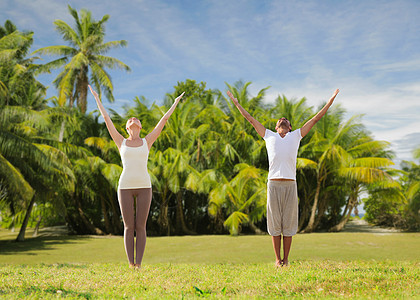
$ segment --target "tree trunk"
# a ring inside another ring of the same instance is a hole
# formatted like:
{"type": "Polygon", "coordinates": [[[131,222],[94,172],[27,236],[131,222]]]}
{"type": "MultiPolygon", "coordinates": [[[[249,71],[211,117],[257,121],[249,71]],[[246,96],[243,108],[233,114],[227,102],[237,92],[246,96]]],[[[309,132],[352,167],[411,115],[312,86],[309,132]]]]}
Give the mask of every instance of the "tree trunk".
{"type": "Polygon", "coordinates": [[[33,237],[36,237],[38,234],[39,227],[42,219],[42,215],[41,217],[40,215],[36,225],[33,235],[33,237]]]}
{"type": "Polygon", "coordinates": [[[323,198],[319,199],[318,204],[317,214],[315,218],[315,221],[313,226],[313,230],[314,230],[319,227],[318,226],[322,218],[325,214],[325,213],[327,206],[327,199],[325,193],[323,198]]]}
{"type": "Polygon", "coordinates": [[[310,210],[311,209],[309,205],[310,204],[306,205],[306,198],[307,199],[310,199],[306,197],[305,198],[300,198],[299,204],[301,207],[301,211],[299,215],[298,232],[301,232],[305,223],[307,220],[309,216],[310,210]]]}
{"type": "Polygon", "coordinates": [[[320,192],[321,184],[321,180],[318,179],[317,183],[316,194],[315,192],[314,202],[312,207],[311,214],[307,227],[301,232],[303,233],[309,233],[313,231],[314,229],[315,217],[317,209],[319,196],[320,192]]]}
{"type": "Polygon", "coordinates": [[[65,121],[63,120],[61,124],[61,126],[58,140],[60,142],[64,141],[63,140],[63,139],[65,128],[65,121]]]}
{"type": "Polygon", "coordinates": [[[104,235],[105,233],[101,230],[92,224],[88,219],[84,213],[84,212],[78,199],[75,196],[74,200],[75,199],[77,211],[83,224],[87,228],[90,233],[100,235],[104,235]]]}
{"type": "Polygon", "coordinates": [[[255,234],[259,235],[263,235],[265,233],[262,231],[257,227],[256,227],[254,223],[250,221],[248,224],[251,229],[255,234]]]}
{"type": "Polygon", "coordinates": [[[350,198],[349,196],[349,201],[347,207],[348,209],[338,224],[329,229],[330,232],[338,232],[342,230],[349,219],[351,215],[351,213],[354,207],[357,203],[357,196],[351,196],[350,198]]]}
{"type": "Polygon", "coordinates": [[[78,82],[76,87],[77,91],[76,91],[78,96],[77,99],[77,103],[79,108],[83,114],[86,112],[87,108],[87,97],[88,81],[87,74],[88,70],[87,67],[83,67],[83,68],[79,74],[79,77],[78,82]]]}
{"type": "Polygon", "coordinates": [[[224,222],[222,214],[221,209],[219,209],[218,208],[217,213],[214,219],[214,231],[219,234],[225,233],[224,232],[224,226],[223,224],[224,222]]]}
{"type": "Polygon", "coordinates": [[[121,234],[123,233],[123,229],[122,222],[120,216],[121,216],[119,208],[118,204],[117,206],[118,200],[115,199],[115,195],[111,201],[112,213],[111,221],[112,219],[113,234],[121,234]]]}
{"type": "Polygon", "coordinates": [[[106,208],[106,204],[102,196],[101,199],[101,206],[102,212],[104,219],[106,233],[110,234],[111,232],[112,234],[112,229],[111,224],[108,213],[106,208]]]}
{"type": "Polygon", "coordinates": [[[181,190],[177,193],[176,198],[176,229],[178,233],[193,235],[197,234],[195,232],[188,229],[186,225],[185,220],[183,209],[182,198],[182,190],[181,190]]]}
{"type": "Polygon", "coordinates": [[[25,238],[25,234],[26,230],[34,203],[35,203],[35,194],[32,198],[26,211],[26,214],[21,227],[20,230],[20,231],[16,239],[17,242],[23,242],[25,238]]]}
{"type": "Polygon", "coordinates": [[[354,207],[354,211],[355,217],[356,215],[359,219],[360,218],[359,213],[358,206],[359,202],[357,200],[356,203],[354,207]]]}
{"type": "Polygon", "coordinates": [[[71,94],[70,97],[69,102],[69,106],[71,109],[74,105],[74,103],[75,95],[71,94]]]}
{"type": "Polygon", "coordinates": [[[162,198],[160,206],[160,213],[158,219],[159,229],[160,233],[166,235],[166,236],[170,236],[170,224],[168,218],[168,209],[169,199],[167,199],[167,187],[165,187],[163,192],[162,194],[162,198]]]}

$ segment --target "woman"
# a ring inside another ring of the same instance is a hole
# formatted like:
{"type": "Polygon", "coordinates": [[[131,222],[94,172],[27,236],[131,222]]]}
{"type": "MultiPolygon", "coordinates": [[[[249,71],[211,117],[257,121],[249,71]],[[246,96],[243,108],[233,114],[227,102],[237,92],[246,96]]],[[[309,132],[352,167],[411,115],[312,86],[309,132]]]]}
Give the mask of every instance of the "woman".
{"type": "Polygon", "coordinates": [[[123,219],[124,225],[124,244],[130,268],[140,268],[146,242],[146,223],[150,207],[152,196],[152,191],[150,178],[147,169],[147,163],[149,151],[152,145],[160,134],[164,126],[178,104],[184,93],[177,97],[173,105],[165,114],[158,123],[152,132],[142,139],[139,135],[142,128],[141,122],[135,117],[130,118],[126,123],[126,127],[129,137],[126,139],[117,131],[99,98],[97,93],[89,86],[90,90],[94,96],[98,107],[105,121],[108,131],[119,150],[124,168],[119,180],[118,193],[118,198],[123,219]],[[134,263],[134,232],[136,232],[136,259],[134,263]],[[136,199],[136,210],[134,213],[134,196],[136,199]]]}

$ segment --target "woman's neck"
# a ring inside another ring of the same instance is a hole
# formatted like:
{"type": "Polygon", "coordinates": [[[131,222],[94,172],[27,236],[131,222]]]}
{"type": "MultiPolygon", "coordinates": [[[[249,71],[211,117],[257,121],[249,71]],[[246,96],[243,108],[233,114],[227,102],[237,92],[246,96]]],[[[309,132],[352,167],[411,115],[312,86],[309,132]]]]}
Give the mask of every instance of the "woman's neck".
{"type": "Polygon", "coordinates": [[[135,136],[129,135],[130,136],[126,139],[128,140],[137,140],[141,138],[139,136],[135,136]]]}

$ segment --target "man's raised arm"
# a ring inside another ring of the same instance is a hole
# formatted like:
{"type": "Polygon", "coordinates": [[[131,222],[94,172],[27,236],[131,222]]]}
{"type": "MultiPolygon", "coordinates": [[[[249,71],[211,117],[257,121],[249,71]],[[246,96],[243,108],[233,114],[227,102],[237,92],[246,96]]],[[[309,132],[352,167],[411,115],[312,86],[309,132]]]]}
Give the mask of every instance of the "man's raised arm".
{"type": "Polygon", "coordinates": [[[327,103],[314,117],[304,124],[304,125],[301,129],[301,136],[303,137],[308,134],[308,133],[312,128],[326,113],[329,108],[333,103],[334,100],[339,92],[339,89],[337,89],[327,103]]]}
{"type": "Polygon", "coordinates": [[[230,97],[234,104],[238,109],[243,116],[248,120],[255,129],[259,135],[263,138],[265,135],[266,128],[258,121],[255,119],[241,106],[238,101],[229,90],[227,93],[229,97],[230,97]]]}

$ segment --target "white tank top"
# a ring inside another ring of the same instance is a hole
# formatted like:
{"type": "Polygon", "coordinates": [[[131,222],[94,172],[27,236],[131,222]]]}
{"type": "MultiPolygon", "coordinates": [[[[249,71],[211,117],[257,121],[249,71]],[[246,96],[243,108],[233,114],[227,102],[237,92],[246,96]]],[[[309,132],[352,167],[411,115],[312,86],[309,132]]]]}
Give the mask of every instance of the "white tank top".
{"type": "Polygon", "coordinates": [[[149,174],[147,168],[147,163],[148,159],[149,151],[146,139],[143,137],[143,145],[138,147],[131,147],[126,145],[126,139],[124,139],[121,145],[120,149],[120,153],[123,166],[123,170],[119,180],[119,189],[151,188],[151,182],[149,174]]]}

